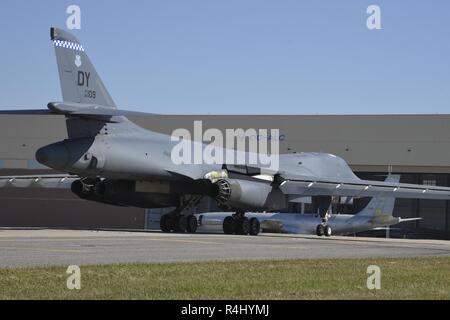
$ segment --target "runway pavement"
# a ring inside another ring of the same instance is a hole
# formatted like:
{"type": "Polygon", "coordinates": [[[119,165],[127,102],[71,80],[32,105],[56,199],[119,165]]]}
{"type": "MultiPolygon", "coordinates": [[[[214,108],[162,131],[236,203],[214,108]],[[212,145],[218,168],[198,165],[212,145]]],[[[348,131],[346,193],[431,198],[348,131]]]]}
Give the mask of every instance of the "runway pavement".
{"type": "Polygon", "coordinates": [[[363,258],[427,256],[450,256],[450,241],[430,240],[414,240],[337,237],[329,238],[321,238],[309,236],[263,234],[257,237],[243,236],[232,236],[220,234],[165,234],[157,232],[83,231],[57,230],[0,230],[0,268],[35,266],[58,266],[119,263],[152,263],[230,260],[303,259],[338,258],[363,258]]]}

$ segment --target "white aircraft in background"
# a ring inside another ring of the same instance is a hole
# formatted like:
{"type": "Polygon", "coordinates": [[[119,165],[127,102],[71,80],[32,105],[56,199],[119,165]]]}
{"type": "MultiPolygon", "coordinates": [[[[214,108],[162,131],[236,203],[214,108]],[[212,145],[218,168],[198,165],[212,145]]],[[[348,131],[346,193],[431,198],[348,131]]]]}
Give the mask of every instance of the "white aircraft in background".
{"type": "MultiPolygon", "coordinates": [[[[336,235],[343,235],[356,233],[380,228],[384,228],[404,222],[418,220],[422,218],[417,218],[403,219],[392,215],[394,210],[395,198],[372,198],[366,207],[357,214],[353,215],[345,214],[331,214],[328,221],[328,227],[332,230],[326,230],[322,233],[318,235],[317,226],[321,219],[320,215],[314,214],[280,213],[247,213],[248,218],[258,219],[264,232],[299,234],[306,234],[322,236],[331,236],[331,231],[336,235]]],[[[224,232],[223,227],[223,221],[232,214],[224,212],[218,212],[214,213],[197,214],[199,223],[198,232],[224,232]]],[[[401,177],[391,175],[385,180],[388,182],[398,182],[401,177]]]]}

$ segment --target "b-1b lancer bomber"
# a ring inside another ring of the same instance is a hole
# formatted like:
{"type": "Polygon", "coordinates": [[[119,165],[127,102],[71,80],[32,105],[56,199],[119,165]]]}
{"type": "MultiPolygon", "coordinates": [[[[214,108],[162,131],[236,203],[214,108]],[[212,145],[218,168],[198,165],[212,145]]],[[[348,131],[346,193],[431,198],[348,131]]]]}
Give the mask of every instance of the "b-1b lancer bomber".
{"type": "MultiPolygon", "coordinates": [[[[320,235],[333,233],[328,222],[330,205],[333,197],[382,197],[450,200],[450,188],[443,187],[362,180],[355,175],[344,160],[336,156],[323,153],[304,153],[279,155],[279,167],[267,173],[261,166],[246,163],[240,164],[220,163],[180,164],[172,161],[171,152],[175,144],[171,136],[143,129],[126,118],[127,113],[118,109],[78,39],[70,33],[57,28],[51,28],[51,39],[55,48],[62,93],[63,102],[49,102],[47,113],[65,115],[67,125],[67,139],[41,148],[36,152],[37,162],[68,175],[0,177],[0,187],[46,187],[53,188],[70,183],[71,191],[83,199],[115,205],[148,208],[177,207],[174,211],[161,217],[161,229],[165,232],[196,232],[198,219],[187,210],[195,205],[204,197],[212,197],[222,207],[233,213],[232,219],[226,219],[223,226],[227,233],[256,235],[261,231],[258,219],[249,219],[245,212],[278,212],[288,207],[290,202],[297,202],[304,197],[310,197],[320,217],[315,232],[320,235]]],[[[199,142],[202,149],[207,146],[199,142]]]]}

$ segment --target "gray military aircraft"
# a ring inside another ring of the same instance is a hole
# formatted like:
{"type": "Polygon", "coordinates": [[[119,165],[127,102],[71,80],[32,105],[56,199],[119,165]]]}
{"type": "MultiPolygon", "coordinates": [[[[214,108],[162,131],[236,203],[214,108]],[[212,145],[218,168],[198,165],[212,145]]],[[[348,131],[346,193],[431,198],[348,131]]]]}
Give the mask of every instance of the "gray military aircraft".
{"type": "MultiPolygon", "coordinates": [[[[395,198],[385,197],[373,197],[365,208],[356,214],[330,214],[328,224],[332,229],[334,235],[347,235],[375,229],[383,229],[400,223],[418,220],[422,218],[407,218],[393,217],[393,213],[395,202],[395,198]]],[[[261,225],[261,229],[265,232],[293,234],[298,234],[317,235],[316,227],[321,223],[321,218],[315,213],[306,213],[302,214],[296,213],[250,213],[246,213],[249,218],[257,218],[261,225]]],[[[206,213],[198,214],[199,226],[199,232],[223,232],[223,221],[231,216],[229,212],[212,212],[206,213]]],[[[390,182],[399,182],[401,176],[391,176],[385,181],[390,182]]],[[[330,237],[330,234],[325,235],[330,237]]]]}
{"type": "Polygon", "coordinates": [[[51,36],[56,52],[63,102],[49,102],[47,112],[66,116],[68,139],[40,148],[36,153],[37,162],[61,172],[68,172],[67,176],[62,175],[23,177],[5,177],[0,180],[0,186],[12,187],[16,186],[55,187],[70,182],[72,192],[83,199],[116,205],[149,208],[176,207],[175,211],[161,217],[161,229],[165,232],[195,232],[198,225],[196,217],[188,212],[203,197],[212,197],[221,206],[233,212],[233,216],[224,220],[223,228],[228,233],[257,235],[261,229],[258,219],[246,217],[246,211],[277,211],[285,209],[291,201],[298,201],[303,197],[310,197],[321,219],[315,228],[318,235],[330,235],[332,231],[328,221],[328,212],[333,197],[382,197],[450,200],[450,188],[443,187],[360,180],[352,171],[344,160],[334,155],[318,153],[285,154],[279,156],[279,169],[270,173],[271,179],[260,179],[263,168],[245,163],[237,165],[228,163],[176,164],[171,160],[171,151],[175,145],[170,136],[146,130],[127,120],[127,112],[119,111],[78,39],[68,32],[51,27],[51,36]]]}

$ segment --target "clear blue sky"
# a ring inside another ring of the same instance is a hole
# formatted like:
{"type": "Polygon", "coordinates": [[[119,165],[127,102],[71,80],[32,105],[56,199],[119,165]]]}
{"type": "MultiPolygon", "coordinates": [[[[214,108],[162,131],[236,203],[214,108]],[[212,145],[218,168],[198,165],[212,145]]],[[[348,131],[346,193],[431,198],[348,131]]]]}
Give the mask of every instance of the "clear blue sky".
{"type": "Polygon", "coordinates": [[[0,109],[45,108],[47,102],[61,100],[54,53],[49,37],[49,26],[65,27],[67,5],[78,4],[82,10],[82,29],[74,32],[80,39],[117,104],[127,109],[146,112],[180,114],[342,114],[415,113],[450,113],[450,0],[381,1],[349,0],[343,1],[257,0],[99,1],[2,0],[0,10],[0,88],[0,109]],[[371,4],[380,5],[382,12],[382,30],[370,31],[366,28],[366,9],[371,4]]]}

